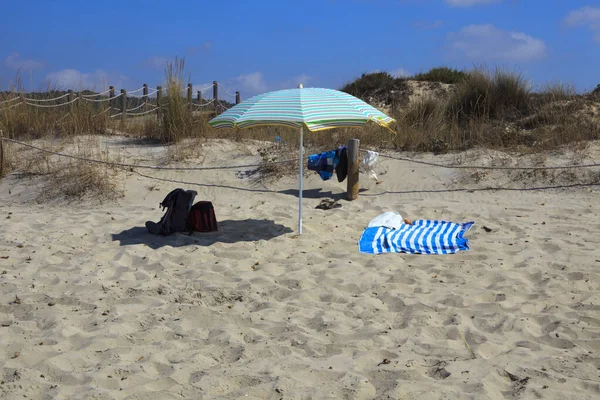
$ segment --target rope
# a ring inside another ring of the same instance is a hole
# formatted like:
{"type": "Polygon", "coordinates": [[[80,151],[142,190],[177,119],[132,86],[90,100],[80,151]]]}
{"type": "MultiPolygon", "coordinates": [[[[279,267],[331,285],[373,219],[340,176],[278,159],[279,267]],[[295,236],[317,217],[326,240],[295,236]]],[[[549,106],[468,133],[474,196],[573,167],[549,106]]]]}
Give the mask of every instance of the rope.
{"type": "Polygon", "coordinates": [[[210,89],[214,87],[214,85],[212,85],[202,88],[196,90],[202,92],[208,89],[210,89]]]}
{"type": "Polygon", "coordinates": [[[211,103],[200,104],[196,103],[191,103],[191,105],[197,107],[199,109],[200,109],[209,104],[211,103]]]}
{"type": "Polygon", "coordinates": [[[105,110],[93,115],[92,117],[95,117],[103,114],[111,110],[110,108],[106,108],[105,110]]]}
{"type": "Polygon", "coordinates": [[[55,122],[55,124],[57,124],[64,120],[65,119],[71,114],[69,113],[66,114],[66,115],[55,122]]]}
{"type": "Polygon", "coordinates": [[[157,107],[156,107],[152,109],[144,112],[138,113],[126,113],[127,116],[140,116],[148,114],[154,112],[159,108],[157,107]]]}
{"type": "Polygon", "coordinates": [[[145,98],[143,97],[147,96],[142,93],[143,94],[137,94],[133,95],[135,94],[129,95],[131,94],[127,93],[127,97],[140,98],[145,98]]]}
{"type": "Polygon", "coordinates": [[[235,97],[235,94],[230,94],[219,82],[218,86],[222,89],[224,93],[230,96],[235,97]]]}
{"type": "Polygon", "coordinates": [[[69,102],[53,105],[47,105],[37,104],[26,102],[26,104],[32,106],[36,107],[49,108],[59,107],[71,104],[77,101],[79,97],[75,97],[74,99],[69,102]]]}
{"type": "Polygon", "coordinates": [[[33,145],[4,137],[0,137],[0,140],[8,141],[19,145],[27,147],[50,154],[58,156],[87,162],[107,165],[116,167],[149,169],[156,170],[169,170],[188,171],[211,170],[232,169],[236,169],[262,166],[266,164],[283,164],[300,160],[298,158],[279,161],[275,161],[266,163],[250,164],[242,164],[227,166],[213,166],[191,167],[171,167],[149,166],[121,163],[116,163],[105,161],[86,158],[52,151],[33,145]]]}
{"type": "Polygon", "coordinates": [[[101,93],[86,95],[81,95],[81,97],[86,98],[88,98],[100,96],[104,95],[110,92],[110,89],[107,90],[101,93]]]}
{"type": "MultiPolygon", "coordinates": [[[[600,163],[587,164],[579,165],[557,166],[529,167],[502,167],[488,166],[466,165],[447,165],[436,163],[417,160],[396,156],[392,156],[384,154],[379,154],[381,157],[386,158],[409,162],[431,166],[452,169],[470,169],[493,170],[553,170],[564,169],[581,168],[600,167],[600,163]]],[[[367,151],[364,149],[360,149],[360,151],[367,151]]]]}
{"type": "Polygon", "coordinates": [[[110,101],[119,97],[121,97],[121,95],[120,94],[110,98],[99,99],[81,98],[85,101],[92,102],[103,102],[110,101]]]}
{"type": "Polygon", "coordinates": [[[63,95],[56,98],[48,99],[40,99],[26,98],[24,99],[28,101],[47,102],[59,100],[68,96],[69,96],[69,93],[67,93],[63,95]]]}
{"type": "Polygon", "coordinates": [[[20,99],[20,97],[18,96],[16,97],[15,97],[11,99],[0,102],[0,104],[3,104],[8,103],[14,101],[18,99],[20,99]]]}
{"type": "Polygon", "coordinates": [[[114,118],[118,116],[121,116],[123,113],[122,112],[111,116],[110,117],[110,118],[114,118]]]}
{"type": "Polygon", "coordinates": [[[219,100],[217,100],[218,104],[225,110],[227,110],[232,107],[227,107],[219,100]]]}
{"type": "Polygon", "coordinates": [[[14,104],[5,108],[5,110],[9,110],[23,104],[26,104],[22,102],[18,102],[20,103],[14,104]]]}
{"type": "Polygon", "coordinates": [[[145,88],[143,87],[141,88],[140,88],[136,90],[131,91],[127,91],[127,95],[129,95],[135,93],[136,93],[143,90],[145,88]]]}
{"type": "Polygon", "coordinates": [[[134,111],[143,107],[148,103],[145,102],[140,105],[131,109],[127,109],[125,110],[126,112],[133,111],[134,111]]]}

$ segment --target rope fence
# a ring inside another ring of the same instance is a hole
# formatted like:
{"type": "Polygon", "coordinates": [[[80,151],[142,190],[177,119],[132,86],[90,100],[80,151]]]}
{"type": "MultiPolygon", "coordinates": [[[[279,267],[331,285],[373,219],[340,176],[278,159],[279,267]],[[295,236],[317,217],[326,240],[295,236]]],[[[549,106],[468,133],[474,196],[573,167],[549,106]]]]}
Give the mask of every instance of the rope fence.
{"type": "Polygon", "coordinates": [[[109,89],[105,91],[104,92],[91,94],[85,95],[80,96],[84,98],[89,98],[94,97],[106,95],[106,94],[110,93],[110,89],[109,89]]]}
{"type": "MultiPolygon", "coordinates": [[[[23,93],[12,93],[13,97],[0,102],[0,112],[10,110],[18,106],[23,105],[45,109],[56,108],[74,104],[79,101],[90,103],[90,106],[99,111],[92,116],[96,117],[107,113],[109,118],[120,117],[124,118],[150,114],[155,111],[160,119],[160,112],[167,106],[169,95],[166,89],[159,86],[154,89],[145,84],[141,87],[130,91],[121,89],[121,93],[115,93],[115,86],[110,86],[108,90],[99,93],[85,94],[83,92],[77,93],[71,90],[64,94],[53,98],[45,98],[25,97],[23,93]],[[145,111],[135,112],[143,109],[146,105],[154,107],[145,111]],[[102,110],[101,103],[109,103],[108,107],[102,110]]],[[[201,88],[195,90],[197,96],[194,96],[194,88],[191,83],[182,88],[180,93],[186,101],[185,105],[189,110],[204,111],[213,111],[217,115],[232,107],[232,102],[219,99],[219,88],[227,96],[235,97],[235,105],[241,101],[240,92],[233,94],[228,91],[215,80],[212,85],[201,88]],[[212,96],[211,100],[203,98],[202,92],[212,89],[212,96]]]]}
{"type": "MultiPolygon", "coordinates": [[[[87,158],[53,151],[27,143],[13,139],[0,136],[0,141],[5,141],[46,153],[61,157],[68,158],[91,163],[102,164],[113,167],[176,171],[194,171],[213,170],[236,169],[255,167],[259,167],[269,165],[282,164],[299,161],[299,158],[295,158],[283,160],[266,162],[230,165],[187,167],[170,167],[121,163],[112,162],[87,158]]],[[[466,165],[448,165],[423,161],[380,153],[379,155],[384,158],[437,167],[450,169],[501,170],[544,170],[575,169],[600,167],[600,163],[585,164],[579,165],[551,166],[525,167],[502,167],[488,166],[466,165]]],[[[369,150],[360,148],[359,152],[365,152],[369,150]]],[[[302,159],[308,159],[307,155],[302,159]]]]}
{"type": "Polygon", "coordinates": [[[158,107],[154,107],[153,109],[138,113],[126,113],[127,116],[140,116],[148,114],[154,112],[160,108],[158,107]]]}
{"type": "Polygon", "coordinates": [[[71,94],[67,93],[63,95],[55,98],[47,99],[39,99],[29,98],[25,98],[26,101],[30,101],[45,102],[49,102],[59,100],[67,97],[71,94]]]}
{"type": "MultiPolygon", "coordinates": [[[[73,159],[86,162],[105,165],[115,167],[134,169],[147,169],[156,170],[179,171],[196,171],[213,170],[236,169],[258,167],[268,164],[283,164],[298,161],[299,158],[268,162],[231,165],[211,166],[187,167],[169,167],[120,163],[106,161],[82,157],[53,151],[27,143],[4,137],[0,137],[0,141],[5,141],[14,143],[18,145],[26,147],[49,154],[65,158],[73,159]]],[[[303,157],[306,159],[309,157],[303,157]]]]}
{"type": "Polygon", "coordinates": [[[38,104],[27,102],[24,103],[26,104],[34,107],[45,108],[50,108],[59,107],[71,104],[72,104],[80,99],[76,97],[76,98],[70,101],[59,104],[53,105],[38,104]]]}
{"type": "Polygon", "coordinates": [[[13,101],[21,99],[20,97],[14,97],[14,98],[3,101],[0,102],[0,104],[4,104],[9,103],[13,101]]]}
{"type": "MultiPolygon", "coordinates": [[[[424,161],[397,156],[392,156],[388,154],[383,154],[379,153],[380,157],[413,163],[442,168],[451,169],[466,169],[489,170],[551,170],[570,169],[585,168],[600,167],[600,163],[584,164],[575,165],[557,166],[520,167],[496,166],[461,165],[449,165],[424,161]]],[[[360,149],[360,151],[364,152],[368,151],[365,149],[360,149]]]]}

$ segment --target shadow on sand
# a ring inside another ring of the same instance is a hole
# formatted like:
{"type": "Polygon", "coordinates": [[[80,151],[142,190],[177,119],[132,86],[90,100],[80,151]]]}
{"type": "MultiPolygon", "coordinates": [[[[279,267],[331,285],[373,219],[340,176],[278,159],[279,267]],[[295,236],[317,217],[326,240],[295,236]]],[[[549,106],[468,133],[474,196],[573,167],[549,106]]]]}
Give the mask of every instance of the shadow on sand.
{"type": "Polygon", "coordinates": [[[294,232],[291,229],[283,225],[277,224],[270,220],[261,220],[250,219],[246,220],[226,220],[219,222],[219,232],[200,233],[196,232],[191,235],[184,233],[177,233],[167,236],[154,235],[149,233],[146,227],[134,227],[112,235],[113,241],[119,241],[121,246],[143,244],[153,249],[157,249],[165,246],[178,247],[193,245],[207,246],[217,243],[228,243],[249,242],[263,240],[269,240],[285,234],[294,232]]]}
{"type": "MultiPolygon", "coordinates": [[[[331,198],[335,200],[347,200],[347,192],[342,192],[334,193],[331,191],[323,191],[323,189],[304,189],[303,192],[303,198],[310,199],[318,199],[331,198]]],[[[276,192],[279,194],[289,195],[298,198],[299,189],[289,189],[276,192]]],[[[359,189],[359,193],[363,193],[367,191],[367,189],[359,189]]]]}

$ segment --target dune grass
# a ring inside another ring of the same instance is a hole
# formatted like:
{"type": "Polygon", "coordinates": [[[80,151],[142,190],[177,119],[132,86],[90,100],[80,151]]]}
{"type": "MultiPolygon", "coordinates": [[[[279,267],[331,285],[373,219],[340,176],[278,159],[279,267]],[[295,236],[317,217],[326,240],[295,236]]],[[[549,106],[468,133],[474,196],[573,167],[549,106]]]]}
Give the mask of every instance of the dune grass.
{"type": "MultiPolygon", "coordinates": [[[[527,80],[520,73],[498,69],[491,71],[480,67],[466,72],[440,66],[410,78],[396,78],[385,72],[365,74],[341,89],[367,101],[389,104],[393,93],[408,93],[410,80],[445,83],[447,90],[419,97],[390,112],[396,120],[392,127],[398,135],[374,124],[368,124],[361,128],[341,128],[304,135],[306,151],[321,151],[344,143],[351,138],[359,138],[362,146],[380,150],[391,149],[442,153],[463,150],[478,146],[489,148],[517,150],[527,152],[545,151],[567,144],[600,139],[600,124],[589,99],[576,93],[571,86],[560,84],[549,84],[534,91],[527,80]]],[[[127,135],[144,140],[151,139],[169,146],[168,157],[173,162],[195,157],[198,151],[191,151],[188,139],[201,140],[221,137],[234,140],[254,139],[272,143],[278,135],[286,145],[264,151],[265,175],[278,176],[285,170],[295,170],[295,163],[267,167],[267,162],[297,157],[298,137],[296,130],[277,127],[262,127],[243,130],[231,129],[213,130],[207,123],[215,114],[210,111],[199,112],[190,107],[183,95],[184,87],[190,80],[184,71],[185,63],[182,58],[166,64],[164,86],[166,93],[162,98],[160,112],[127,119],[111,118],[107,103],[76,101],[72,104],[54,108],[38,108],[23,104],[13,107],[25,93],[18,77],[8,92],[0,93],[0,128],[6,137],[28,140],[49,137],[71,137],[82,135],[114,133],[127,135]]],[[[84,193],[94,187],[113,192],[109,185],[104,185],[94,173],[105,173],[102,169],[72,168],[50,168],[48,161],[31,163],[15,162],[14,146],[5,146],[4,174],[17,168],[34,173],[55,174],[47,181],[58,187],[73,182],[80,182],[70,193],[84,193]]],[[[57,98],[62,92],[49,87],[46,92],[36,93],[37,99],[57,98]]],[[[60,104],[71,99],[67,97],[59,101],[38,104],[60,104]]]]}

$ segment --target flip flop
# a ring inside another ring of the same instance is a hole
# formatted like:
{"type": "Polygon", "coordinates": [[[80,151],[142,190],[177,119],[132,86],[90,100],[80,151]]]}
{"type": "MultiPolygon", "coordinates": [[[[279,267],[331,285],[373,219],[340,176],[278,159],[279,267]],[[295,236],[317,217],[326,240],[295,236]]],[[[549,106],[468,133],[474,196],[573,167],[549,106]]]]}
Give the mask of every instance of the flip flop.
{"type": "Polygon", "coordinates": [[[314,208],[326,210],[337,208],[341,208],[343,206],[337,202],[340,200],[327,199],[323,199],[325,200],[321,200],[321,202],[314,208]]]}

